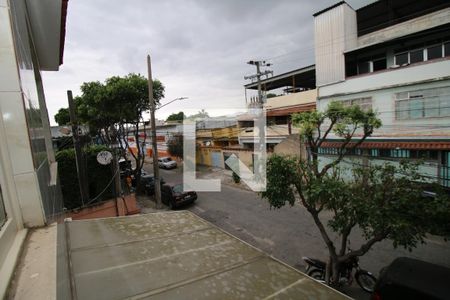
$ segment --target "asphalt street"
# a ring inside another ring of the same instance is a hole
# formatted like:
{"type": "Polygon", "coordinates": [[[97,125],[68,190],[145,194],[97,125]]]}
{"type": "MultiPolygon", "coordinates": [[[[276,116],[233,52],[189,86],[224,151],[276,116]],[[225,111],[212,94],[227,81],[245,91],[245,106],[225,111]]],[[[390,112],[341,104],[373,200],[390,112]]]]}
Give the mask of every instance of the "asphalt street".
{"type": "MultiPolygon", "coordinates": [[[[198,192],[198,200],[193,204],[183,208],[191,211],[215,225],[254,246],[261,249],[278,259],[302,271],[306,269],[301,257],[307,256],[325,260],[327,256],[327,251],[319,232],[306,210],[298,205],[284,207],[280,209],[271,209],[268,203],[256,193],[238,187],[222,184],[220,192],[198,192]]],[[[390,241],[384,241],[375,245],[371,251],[361,258],[360,266],[377,276],[381,268],[387,265],[396,257],[407,256],[450,267],[450,243],[436,237],[430,237],[425,245],[420,245],[411,252],[401,248],[395,249],[390,241]]],[[[182,177],[181,169],[161,170],[161,174],[166,181],[181,181],[182,177]]],[[[354,232],[351,238],[350,248],[356,248],[364,241],[360,233],[354,232]]],[[[352,296],[360,299],[367,298],[367,294],[353,287],[347,291],[352,296]]],[[[146,165],[145,169],[152,174],[151,165],[146,165]]],[[[210,177],[215,174],[198,174],[210,177]]],[[[327,219],[326,213],[322,218],[327,219]]]]}

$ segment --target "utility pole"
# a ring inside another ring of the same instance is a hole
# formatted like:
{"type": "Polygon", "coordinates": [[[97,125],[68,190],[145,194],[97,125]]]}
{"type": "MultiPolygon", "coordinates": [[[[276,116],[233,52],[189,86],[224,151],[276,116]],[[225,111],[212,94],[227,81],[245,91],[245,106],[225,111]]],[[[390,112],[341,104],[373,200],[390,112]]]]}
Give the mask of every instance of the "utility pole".
{"type": "MultiPolygon", "coordinates": [[[[263,100],[261,82],[261,77],[266,75],[266,78],[269,74],[273,75],[273,71],[269,70],[264,70],[266,71],[261,72],[261,67],[268,67],[272,65],[264,61],[256,61],[252,60],[246,63],[248,64],[256,66],[256,74],[243,77],[247,80],[250,79],[253,81],[256,77],[258,88],[258,100],[257,104],[258,112],[258,117],[256,121],[255,127],[258,127],[259,137],[259,155],[261,159],[266,153],[265,134],[265,128],[266,124],[263,123],[262,113],[264,101],[263,100]]],[[[253,164],[260,169],[259,162],[254,161],[253,164]]]]}
{"type": "Polygon", "coordinates": [[[265,61],[256,61],[252,60],[246,63],[248,64],[257,66],[256,67],[256,74],[248,76],[243,77],[247,80],[249,79],[253,80],[256,78],[258,86],[258,108],[263,108],[263,99],[262,95],[261,78],[263,75],[267,76],[271,73],[273,76],[273,71],[269,70],[265,70],[264,72],[261,72],[261,67],[268,67],[272,65],[273,64],[268,63],[265,61]]]}
{"type": "Polygon", "coordinates": [[[80,142],[78,123],[74,104],[73,99],[72,91],[68,90],[67,92],[69,108],[70,118],[72,126],[72,132],[74,145],[75,149],[76,159],[76,164],[80,189],[81,199],[83,205],[89,202],[89,195],[87,190],[85,166],[83,160],[83,156],[81,146],[81,140],[80,142]]]}
{"type": "Polygon", "coordinates": [[[158,157],[157,145],[156,134],[155,104],[153,96],[153,86],[151,66],[151,60],[150,55],[147,56],[148,78],[148,86],[150,106],[151,122],[152,147],[153,165],[154,174],[155,190],[155,200],[157,209],[162,209],[161,194],[161,189],[159,172],[158,157]]]}

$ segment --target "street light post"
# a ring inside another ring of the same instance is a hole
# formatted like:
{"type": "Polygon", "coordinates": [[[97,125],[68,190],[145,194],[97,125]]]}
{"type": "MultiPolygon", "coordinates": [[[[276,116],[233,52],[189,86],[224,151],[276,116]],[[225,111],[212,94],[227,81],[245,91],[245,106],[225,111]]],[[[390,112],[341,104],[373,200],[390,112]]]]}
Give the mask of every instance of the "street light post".
{"type": "Polygon", "coordinates": [[[147,57],[148,79],[148,84],[150,107],[151,128],[152,148],[153,165],[155,188],[155,200],[157,209],[162,209],[161,192],[160,177],[159,173],[158,156],[157,144],[156,135],[156,124],[155,111],[175,101],[187,99],[187,97],[180,97],[173,100],[161,106],[156,107],[153,97],[153,85],[151,67],[151,59],[149,54],[147,57]]]}
{"type": "Polygon", "coordinates": [[[149,54],[147,57],[148,79],[148,88],[150,105],[151,125],[152,145],[153,167],[154,174],[155,190],[155,200],[157,209],[162,209],[161,194],[161,189],[159,173],[158,161],[158,157],[156,135],[155,104],[153,97],[153,84],[151,68],[151,59],[149,54]]]}

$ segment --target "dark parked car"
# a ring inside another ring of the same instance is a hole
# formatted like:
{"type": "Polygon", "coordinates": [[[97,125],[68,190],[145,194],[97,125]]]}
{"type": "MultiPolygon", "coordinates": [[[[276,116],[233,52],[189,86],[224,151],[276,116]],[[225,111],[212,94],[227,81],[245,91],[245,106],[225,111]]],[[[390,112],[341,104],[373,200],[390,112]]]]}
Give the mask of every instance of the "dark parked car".
{"type": "Polygon", "coordinates": [[[174,209],[180,206],[185,204],[192,203],[197,199],[197,195],[195,191],[183,191],[183,184],[164,184],[162,188],[161,194],[162,202],[167,205],[170,209],[174,209]]]}
{"type": "Polygon", "coordinates": [[[437,300],[450,299],[450,269],[445,267],[414,259],[410,258],[403,257],[395,259],[389,266],[382,269],[378,280],[375,286],[375,290],[372,297],[373,300],[386,300],[395,299],[422,300],[430,299],[437,300]]]}
{"type": "MultiPolygon", "coordinates": [[[[142,187],[144,188],[146,194],[150,196],[150,195],[154,195],[155,191],[155,182],[154,175],[152,174],[142,173],[140,178],[141,186],[142,187]]],[[[163,178],[161,176],[160,180],[161,188],[165,182],[163,178]]]]}

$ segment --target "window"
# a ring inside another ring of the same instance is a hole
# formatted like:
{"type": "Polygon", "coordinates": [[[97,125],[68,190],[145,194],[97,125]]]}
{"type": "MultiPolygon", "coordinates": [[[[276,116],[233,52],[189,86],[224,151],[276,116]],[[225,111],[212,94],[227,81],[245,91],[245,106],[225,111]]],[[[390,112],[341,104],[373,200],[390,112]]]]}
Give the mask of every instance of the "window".
{"type": "Polygon", "coordinates": [[[358,74],[360,74],[369,73],[370,71],[370,63],[367,61],[363,62],[359,62],[358,65],[358,74]]]}
{"type": "MultiPolygon", "coordinates": [[[[423,49],[417,49],[409,50],[405,52],[396,53],[394,57],[395,59],[394,64],[400,66],[406,64],[411,64],[435,59],[447,56],[450,56],[450,42],[446,42],[435,45],[429,46],[423,49]]],[[[399,51],[405,51],[404,49],[399,51]]]]}
{"type": "Polygon", "coordinates": [[[410,54],[410,63],[415,63],[424,61],[423,49],[421,49],[419,50],[411,51],[410,54]]]}
{"type": "Polygon", "coordinates": [[[370,97],[366,97],[362,98],[359,98],[347,100],[342,101],[344,105],[344,106],[348,107],[349,106],[356,105],[360,107],[363,111],[367,111],[371,109],[372,107],[372,98],[370,97]]]}
{"type": "Polygon", "coordinates": [[[373,63],[373,70],[374,72],[377,71],[386,69],[387,64],[386,62],[386,58],[382,58],[382,59],[375,60],[371,63],[373,63]]]}
{"type": "Polygon", "coordinates": [[[408,56],[409,53],[407,52],[405,53],[403,53],[395,55],[395,64],[398,65],[408,64],[409,63],[408,56]]]}
{"type": "Polygon", "coordinates": [[[410,150],[396,149],[390,149],[389,157],[398,158],[409,158],[410,156],[410,150]]]}
{"type": "Polygon", "coordinates": [[[442,56],[442,45],[437,45],[435,46],[434,46],[427,48],[427,60],[435,59],[437,58],[441,58],[442,56]]]}
{"type": "Polygon", "coordinates": [[[345,66],[346,76],[352,76],[360,74],[364,74],[373,72],[383,70],[387,68],[387,61],[385,53],[378,54],[367,57],[359,58],[355,56],[346,57],[346,64],[345,66]]]}
{"type": "Polygon", "coordinates": [[[397,120],[415,119],[437,117],[441,117],[450,116],[450,87],[445,87],[441,88],[429,89],[408,92],[396,93],[395,96],[395,115],[397,120]]]}

